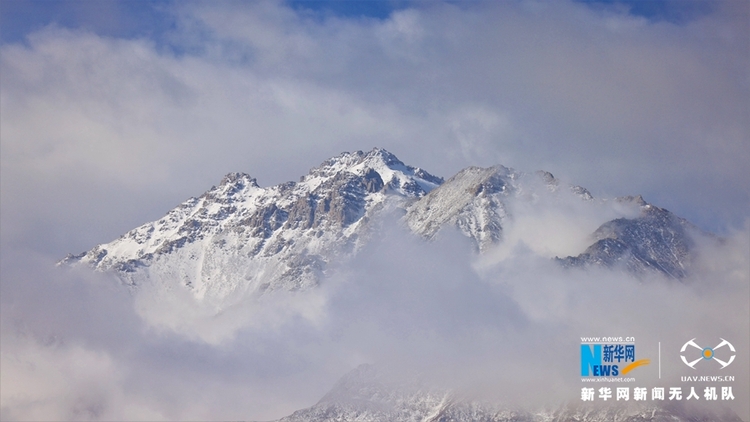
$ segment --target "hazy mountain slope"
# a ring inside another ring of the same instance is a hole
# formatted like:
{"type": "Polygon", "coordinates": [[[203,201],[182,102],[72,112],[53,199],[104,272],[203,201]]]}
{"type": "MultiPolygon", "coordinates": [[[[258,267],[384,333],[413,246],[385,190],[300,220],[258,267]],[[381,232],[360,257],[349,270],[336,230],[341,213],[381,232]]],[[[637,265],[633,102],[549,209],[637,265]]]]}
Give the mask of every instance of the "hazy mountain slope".
{"type": "Polygon", "coordinates": [[[445,184],[410,207],[406,215],[405,220],[412,231],[427,238],[432,238],[445,225],[457,226],[465,235],[472,237],[481,249],[499,241],[502,237],[503,222],[508,217],[504,201],[516,189],[514,180],[520,177],[520,174],[501,166],[486,168],[470,167],[463,170],[448,180],[445,184]]]}
{"type": "Polygon", "coordinates": [[[493,404],[465,398],[452,392],[433,388],[416,378],[402,377],[397,381],[392,374],[386,374],[373,365],[362,365],[346,374],[315,406],[297,411],[278,422],[318,422],[341,421],[376,422],[599,422],[621,421],[626,422],[741,422],[740,418],[732,413],[717,414],[695,407],[687,407],[679,403],[608,403],[604,406],[585,405],[580,403],[564,404],[555,409],[515,409],[509,404],[493,404]]]}
{"type": "MultiPolygon", "coordinates": [[[[513,201],[532,201],[538,190],[542,189],[553,192],[558,191],[559,181],[547,172],[524,173],[502,166],[495,166],[487,168],[468,167],[449,179],[442,185],[409,207],[405,220],[411,231],[431,240],[443,227],[457,227],[462,233],[475,241],[478,249],[483,251],[502,240],[504,227],[511,216],[508,209],[508,204],[513,201]]],[[[588,191],[578,186],[571,186],[570,191],[585,201],[593,198],[588,191]]]]}
{"type": "Polygon", "coordinates": [[[451,392],[430,387],[425,382],[414,379],[407,381],[394,379],[393,374],[385,374],[373,365],[362,365],[347,374],[314,406],[295,412],[279,421],[284,422],[360,421],[364,422],[387,421],[397,422],[446,421],[536,421],[532,416],[503,409],[497,409],[485,404],[457,399],[451,392]]]}
{"type": "Polygon", "coordinates": [[[635,273],[642,273],[649,270],[656,270],[674,278],[682,278],[687,275],[694,252],[694,236],[702,235],[696,227],[666,210],[646,203],[641,197],[634,198],[630,197],[620,200],[636,202],[641,208],[640,216],[631,219],[619,218],[608,222],[599,227],[592,235],[594,243],[581,254],[575,257],[569,257],[559,260],[564,266],[577,266],[600,265],[611,267],[621,265],[635,273]]]}

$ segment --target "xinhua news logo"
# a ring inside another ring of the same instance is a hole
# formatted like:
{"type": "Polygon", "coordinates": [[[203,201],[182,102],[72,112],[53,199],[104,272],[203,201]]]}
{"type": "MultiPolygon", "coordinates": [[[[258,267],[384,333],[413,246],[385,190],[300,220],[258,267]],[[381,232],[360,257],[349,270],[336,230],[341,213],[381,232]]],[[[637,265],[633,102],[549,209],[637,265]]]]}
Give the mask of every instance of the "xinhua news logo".
{"type": "Polygon", "coordinates": [[[595,343],[593,344],[581,344],[581,377],[615,377],[627,374],[634,369],[641,366],[650,364],[650,359],[636,359],[636,344],[619,344],[595,343]]]}
{"type": "Polygon", "coordinates": [[[700,364],[702,366],[713,365],[709,362],[713,361],[717,363],[722,367],[718,369],[723,369],[730,365],[734,360],[736,351],[733,345],[728,341],[719,337],[720,343],[713,347],[703,347],[697,344],[694,338],[684,344],[680,351],[680,356],[683,363],[693,369],[697,369],[696,366],[700,364]]]}

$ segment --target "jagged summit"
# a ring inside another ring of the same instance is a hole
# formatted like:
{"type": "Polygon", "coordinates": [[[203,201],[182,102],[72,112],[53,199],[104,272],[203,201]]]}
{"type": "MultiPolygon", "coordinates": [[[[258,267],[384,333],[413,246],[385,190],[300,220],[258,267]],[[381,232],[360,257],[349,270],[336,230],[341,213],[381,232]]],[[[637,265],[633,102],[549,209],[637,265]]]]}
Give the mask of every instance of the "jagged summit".
{"type": "Polygon", "coordinates": [[[239,172],[231,172],[224,176],[219,186],[226,186],[230,185],[237,186],[243,186],[248,185],[252,187],[259,187],[257,183],[256,179],[245,173],[239,172]]]}
{"type": "Polygon", "coordinates": [[[570,193],[585,201],[593,200],[593,196],[584,188],[577,186],[570,186],[568,191],[560,189],[561,182],[548,172],[525,173],[500,165],[484,168],[471,166],[462,170],[409,208],[405,220],[412,231],[428,239],[432,239],[445,226],[455,226],[465,235],[473,239],[478,250],[483,251],[502,241],[504,228],[511,217],[509,204],[514,201],[532,201],[539,194],[538,189],[544,188],[551,193],[563,194],[570,193]]]}
{"type": "Polygon", "coordinates": [[[100,245],[81,255],[69,255],[63,262],[69,264],[83,263],[102,271],[115,270],[127,284],[134,286],[144,283],[183,286],[199,297],[218,300],[240,290],[255,293],[278,289],[295,290],[316,285],[331,260],[354,253],[370,235],[372,218],[383,209],[392,206],[404,207],[441,184],[443,180],[421,169],[404,164],[388,151],[377,148],[369,152],[344,153],[327,160],[296,182],[289,182],[266,188],[259,187],[255,179],[244,173],[229,173],[215,186],[197,198],[190,198],[158,220],[133,229],[113,242],[100,245]]]}
{"type": "MultiPolygon", "coordinates": [[[[453,227],[474,241],[477,251],[484,251],[503,241],[504,231],[513,221],[513,204],[522,203],[537,207],[536,198],[545,195],[567,195],[576,200],[594,203],[593,196],[579,185],[561,189],[562,183],[548,172],[524,173],[500,165],[487,168],[468,167],[446,181],[420,168],[407,165],[387,150],[376,148],[368,152],[346,152],[325,161],[297,181],[261,188],[255,179],[244,173],[228,173],[219,184],[198,197],[189,198],[158,220],[133,229],[114,241],[99,245],[87,252],[66,257],[61,263],[73,265],[84,264],[101,271],[115,271],[127,285],[136,286],[146,283],[160,285],[168,291],[178,288],[186,289],[200,299],[220,303],[232,294],[241,292],[258,295],[270,290],[295,290],[313,287],[331,270],[331,263],[352,257],[371,238],[377,217],[390,210],[400,210],[403,225],[429,241],[442,230],[453,227]]],[[[648,204],[639,196],[617,200],[641,208],[641,215],[636,218],[618,218],[603,225],[593,234],[591,246],[579,256],[557,260],[565,266],[615,265],[623,261],[631,272],[654,270],[680,279],[688,273],[691,256],[693,228],[688,223],[665,210],[648,204]]]]}
{"type": "Polygon", "coordinates": [[[422,196],[443,183],[443,179],[432,175],[417,167],[408,166],[387,150],[379,148],[375,148],[369,152],[358,151],[351,153],[345,152],[324,162],[319,166],[310,170],[308,174],[300,179],[300,184],[305,184],[312,188],[316,187],[325,180],[337,174],[344,172],[364,178],[369,181],[371,191],[376,185],[378,189],[387,188],[406,196],[422,196]]]}
{"type": "Polygon", "coordinates": [[[427,238],[432,238],[445,224],[458,226],[462,232],[476,241],[481,250],[502,239],[502,224],[507,215],[504,199],[517,190],[515,181],[520,177],[519,173],[502,166],[495,166],[489,168],[469,167],[461,171],[409,209],[406,216],[407,223],[413,231],[427,238]]]}
{"type": "Polygon", "coordinates": [[[601,225],[592,235],[594,243],[581,254],[575,257],[558,258],[559,262],[568,267],[584,267],[594,265],[602,265],[608,267],[623,266],[633,273],[642,274],[650,270],[655,270],[675,279],[680,279],[688,275],[690,264],[694,258],[694,237],[702,235],[700,230],[686,220],[676,216],[667,210],[647,203],[641,195],[617,198],[617,202],[636,204],[640,209],[640,215],[635,218],[619,218],[601,225]]]}

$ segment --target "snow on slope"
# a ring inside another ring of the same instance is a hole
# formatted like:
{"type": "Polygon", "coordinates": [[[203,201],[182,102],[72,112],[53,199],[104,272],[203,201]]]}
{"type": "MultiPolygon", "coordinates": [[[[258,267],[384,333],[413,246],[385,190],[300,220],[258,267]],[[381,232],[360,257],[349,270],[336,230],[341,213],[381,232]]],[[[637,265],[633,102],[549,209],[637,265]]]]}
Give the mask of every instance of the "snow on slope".
{"type": "Polygon", "coordinates": [[[248,174],[230,173],[216,186],[197,198],[190,198],[159,220],[133,229],[113,242],[99,245],[84,254],[68,257],[62,262],[70,264],[82,263],[99,270],[114,270],[129,284],[134,286],[149,282],[170,289],[180,285],[188,289],[199,299],[219,303],[227,296],[237,293],[261,294],[269,290],[299,290],[316,285],[332,258],[353,254],[369,236],[372,217],[381,209],[397,206],[402,207],[441,184],[442,180],[418,168],[407,166],[387,151],[376,148],[369,152],[344,153],[313,169],[297,183],[290,182],[263,189],[248,174]]]}
{"type": "Polygon", "coordinates": [[[540,195],[559,195],[566,193],[576,196],[579,200],[589,201],[594,199],[586,189],[576,186],[570,186],[568,191],[560,190],[558,180],[549,172],[524,173],[502,166],[494,166],[489,168],[469,167],[462,170],[409,208],[405,220],[412,231],[430,240],[445,226],[455,226],[466,236],[472,238],[480,251],[484,251],[503,240],[504,229],[513,218],[510,207],[514,202],[534,203],[540,195]]]}
{"type": "Polygon", "coordinates": [[[688,274],[690,265],[694,258],[694,238],[705,235],[696,227],[666,210],[649,204],[639,196],[619,198],[620,202],[629,202],[637,204],[640,209],[640,215],[632,219],[619,218],[601,225],[592,235],[594,243],[578,256],[557,260],[565,266],[579,266],[602,265],[610,267],[622,266],[632,273],[641,274],[653,269],[678,280],[688,274]]]}
{"type": "MultiPolygon", "coordinates": [[[[256,296],[274,290],[295,291],[315,286],[337,261],[353,256],[370,238],[379,215],[388,210],[399,209],[405,214],[401,222],[416,234],[430,240],[446,227],[454,227],[474,241],[477,249],[482,252],[503,241],[504,233],[514,220],[514,205],[552,208],[556,204],[537,200],[541,197],[566,195],[582,203],[598,204],[585,189],[575,186],[560,190],[560,182],[547,172],[523,173],[501,166],[486,168],[468,167],[446,181],[419,168],[406,165],[388,151],[376,148],[369,152],[345,153],[327,160],[296,182],[289,182],[266,188],[261,187],[246,173],[229,173],[219,184],[197,198],[190,198],[159,220],[135,228],[117,239],[76,256],[70,255],[61,263],[87,265],[101,271],[115,271],[126,284],[137,286],[149,283],[166,291],[178,288],[188,290],[196,299],[219,306],[229,297],[256,296]]],[[[605,265],[615,266],[624,261],[633,273],[651,269],[678,278],[686,276],[691,258],[691,238],[696,232],[687,223],[663,209],[652,206],[641,200],[629,204],[641,210],[641,217],[616,219],[604,224],[593,234],[591,247],[579,256],[557,260],[567,266],[605,265]]]]}
{"type": "Polygon", "coordinates": [[[463,170],[422,200],[410,207],[406,216],[406,221],[412,231],[430,239],[446,224],[457,225],[466,235],[475,239],[481,250],[501,239],[503,220],[508,216],[502,199],[515,191],[514,181],[520,174],[501,166],[488,168],[469,167],[463,170]]]}

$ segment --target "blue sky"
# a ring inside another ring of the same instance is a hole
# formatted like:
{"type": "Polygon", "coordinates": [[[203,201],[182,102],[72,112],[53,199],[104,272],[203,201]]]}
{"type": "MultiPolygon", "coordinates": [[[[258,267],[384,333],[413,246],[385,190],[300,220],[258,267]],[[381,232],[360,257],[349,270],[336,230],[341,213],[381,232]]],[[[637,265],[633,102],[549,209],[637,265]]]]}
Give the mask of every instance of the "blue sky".
{"type": "MultiPolygon", "coordinates": [[[[3,0],[0,4],[0,35],[3,42],[17,42],[23,40],[28,33],[53,23],[68,28],[82,28],[101,35],[130,38],[135,37],[157,37],[164,32],[173,29],[174,19],[165,11],[173,2],[168,1],[62,0],[3,0]]],[[[631,14],[655,20],[665,20],[675,22],[684,22],[709,13],[715,8],[715,2],[707,0],[625,0],[578,0],[595,8],[619,6],[628,9],[631,14]]],[[[310,11],[324,17],[332,15],[341,17],[385,19],[394,11],[420,3],[401,0],[289,0],[285,3],[294,9],[310,11]]],[[[459,0],[453,4],[462,4],[459,0]]]]}
{"type": "MultiPolygon", "coordinates": [[[[229,64],[247,76],[298,82],[328,94],[343,93],[357,99],[363,107],[395,107],[403,117],[469,113],[463,109],[483,110],[454,131],[451,149],[464,160],[443,159],[410,153],[419,142],[400,150],[447,175],[469,164],[543,167],[605,196],[638,194],[685,217],[709,231],[724,232],[743,223],[750,194],[737,179],[747,170],[726,162],[743,155],[738,140],[745,136],[746,124],[739,119],[747,108],[747,84],[742,74],[747,58],[746,1],[567,1],[562,3],[531,1],[303,1],[235,2],[108,1],[1,1],[0,36],[7,51],[20,47],[34,52],[33,39],[49,42],[94,35],[97,42],[119,41],[142,46],[149,55],[164,61],[189,57],[217,70],[229,64]],[[458,139],[481,132],[505,141],[458,139]],[[679,157],[676,168],[660,168],[668,155],[679,157]],[[580,163],[573,152],[581,150],[589,158],[580,163]],[[465,49],[452,49],[456,39],[467,44],[465,49]],[[481,27],[474,32],[466,25],[473,19],[481,27]],[[437,81],[448,89],[431,89],[430,81],[437,81]],[[466,59],[465,73],[453,67],[466,59]],[[503,23],[494,29],[488,17],[503,23]],[[520,82],[536,74],[537,82],[520,82]],[[533,66],[545,62],[546,71],[533,66]],[[459,136],[458,131],[478,132],[459,136]],[[639,109],[653,108],[650,115],[639,109]],[[221,19],[236,23],[224,26],[221,19]],[[531,93],[548,85],[549,90],[531,93]],[[620,127],[629,118],[633,124],[620,127]]],[[[289,165],[286,177],[253,161],[228,163],[168,200],[173,203],[226,171],[245,170],[271,182],[297,176],[291,165],[311,166],[299,156],[283,158],[289,165]]],[[[370,149],[368,136],[357,135],[315,158],[321,160],[344,149],[370,149]]],[[[163,67],[176,87],[192,85],[163,67]]],[[[102,224],[115,232],[126,226],[102,224]]],[[[130,224],[147,215],[135,213],[130,224]]]]}
{"type": "Polygon", "coordinates": [[[164,25],[164,20],[157,16],[158,4],[154,2],[76,1],[4,1],[0,4],[3,42],[15,42],[22,41],[27,34],[50,24],[54,24],[69,28],[81,28],[95,32],[102,35],[123,37],[146,36],[151,31],[164,25]]]}

